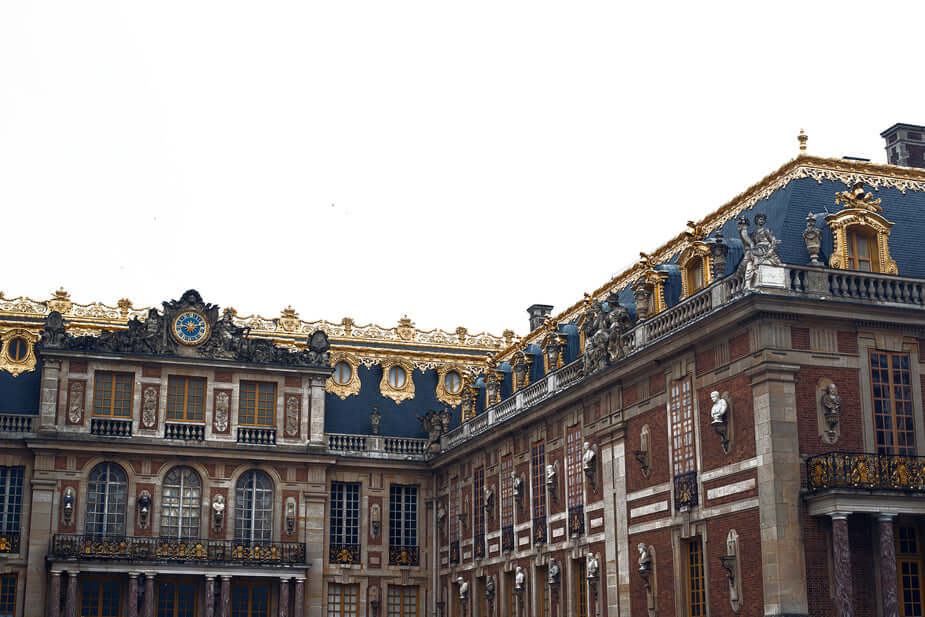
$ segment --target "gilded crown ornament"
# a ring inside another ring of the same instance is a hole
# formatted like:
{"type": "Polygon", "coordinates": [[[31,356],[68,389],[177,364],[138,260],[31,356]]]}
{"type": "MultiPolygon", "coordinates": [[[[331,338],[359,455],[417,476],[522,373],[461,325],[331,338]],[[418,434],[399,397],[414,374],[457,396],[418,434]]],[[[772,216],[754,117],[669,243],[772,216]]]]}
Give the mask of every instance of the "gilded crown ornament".
{"type": "Polygon", "coordinates": [[[882,199],[873,197],[872,193],[865,191],[863,182],[856,182],[849,190],[836,193],[836,205],[842,204],[845,209],[853,208],[862,209],[879,213],[883,211],[880,206],[882,199]]]}

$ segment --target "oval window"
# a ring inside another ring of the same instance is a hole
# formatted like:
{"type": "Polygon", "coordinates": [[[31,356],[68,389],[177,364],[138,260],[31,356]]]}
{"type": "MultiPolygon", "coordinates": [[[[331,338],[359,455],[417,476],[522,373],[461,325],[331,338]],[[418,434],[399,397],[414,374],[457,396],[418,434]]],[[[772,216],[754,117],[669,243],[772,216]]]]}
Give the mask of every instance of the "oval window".
{"type": "Polygon", "coordinates": [[[13,362],[24,362],[28,354],[28,342],[24,339],[20,337],[17,337],[10,340],[8,347],[8,355],[13,362]]]}
{"type": "Polygon", "coordinates": [[[459,373],[455,371],[448,371],[444,377],[444,386],[447,392],[451,394],[454,394],[458,393],[461,387],[461,379],[459,373]]]}
{"type": "Polygon", "coordinates": [[[404,368],[397,366],[393,366],[389,368],[388,377],[388,383],[392,388],[397,390],[402,389],[405,385],[407,376],[404,368]]]}
{"type": "Polygon", "coordinates": [[[350,364],[345,361],[341,361],[335,364],[333,376],[335,382],[339,385],[346,385],[351,379],[353,370],[350,364]]]}

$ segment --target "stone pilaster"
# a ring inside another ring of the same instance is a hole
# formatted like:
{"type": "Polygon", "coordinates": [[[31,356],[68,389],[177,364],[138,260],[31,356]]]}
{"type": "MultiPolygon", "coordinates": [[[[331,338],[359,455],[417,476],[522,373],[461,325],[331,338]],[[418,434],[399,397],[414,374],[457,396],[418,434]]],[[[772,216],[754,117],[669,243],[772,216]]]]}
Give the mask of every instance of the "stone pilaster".
{"type": "Polygon", "coordinates": [[[754,411],[756,450],[759,463],[757,467],[761,537],[761,549],[765,615],[807,615],[808,609],[804,556],[800,527],[800,465],[795,387],[795,376],[799,366],[766,361],[747,371],[751,381],[754,411]]]}
{"type": "Polygon", "coordinates": [[[294,604],[293,617],[304,617],[304,588],[305,578],[295,578],[294,595],[294,604]]]}
{"type": "Polygon", "coordinates": [[[601,450],[605,529],[612,532],[606,534],[606,577],[600,580],[599,603],[607,602],[607,614],[616,617],[623,615],[629,616],[629,578],[628,523],[624,506],[626,492],[625,433],[622,427],[613,434],[611,442],[602,444],[601,450]]]}
{"type": "Polygon", "coordinates": [[[223,575],[221,578],[221,592],[219,613],[220,617],[230,617],[230,590],[231,576],[227,576],[223,575]]]}
{"type": "Polygon", "coordinates": [[[56,420],[58,404],[60,375],[62,361],[58,359],[44,359],[42,370],[39,428],[39,432],[54,432],[56,428],[56,420]]]}
{"type": "Polygon", "coordinates": [[[289,582],[288,578],[281,578],[279,585],[279,604],[278,613],[279,617],[289,617],[289,582]]]}
{"type": "Polygon", "coordinates": [[[325,421],[325,378],[319,377],[311,377],[311,395],[309,428],[310,432],[309,436],[311,445],[325,445],[324,429],[325,421]]]}
{"type": "Polygon", "coordinates": [[[31,509],[28,526],[28,558],[24,604],[24,615],[42,615],[47,608],[48,596],[46,585],[47,579],[45,559],[51,541],[50,530],[54,529],[53,518],[54,493],[56,486],[56,481],[35,476],[40,473],[39,467],[45,468],[45,463],[51,464],[48,456],[40,455],[36,457],[36,471],[30,482],[32,491],[31,500],[31,509]]]}
{"type": "Polygon", "coordinates": [[[68,582],[65,609],[65,617],[77,617],[77,582],[78,572],[75,570],[68,570],[68,582]]]}
{"type": "Polygon", "coordinates": [[[49,577],[51,577],[49,591],[49,609],[48,611],[49,617],[60,617],[61,571],[52,570],[49,577]]]}
{"type": "Polygon", "coordinates": [[[151,572],[145,572],[145,586],[143,608],[143,617],[154,617],[155,613],[155,601],[154,582],[155,574],[151,572]]]}
{"type": "Polygon", "coordinates": [[[311,572],[316,572],[320,575],[310,577],[308,584],[309,608],[308,613],[310,617],[322,617],[322,609],[325,603],[323,595],[323,579],[320,573],[324,572],[325,560],[324,550],[325,534],[324,525],[326,496],[323,492],[308,491],[303,494],[306,509],[305,518],[305,538],[308,562],[311,566],[311,572]]]}
{"type": "Polygon", "coordinates": [[[853,605],[852,572],[847,520],[848,513],[832,513],[832,517],[835,590],[836,617],[853,617],[853,605]]]}
{"type": "Polygon", "coordinates": [[[205,617],[214,617],[215,609],[215,575],[206,575],[205,596],[205,617]]]}
{"type": "Polygon", "coordinates": [[[139,574],[136,572],[129,572],[127,603],[127,617],[138,617],[138,578],[139,574]]]}
{"type": "Polygon", "coordinates": [[[880,568],[883,617],[898,617],[898,587],[893,522],[894,514],[883,513],[877,516],[879,527],[880,568]]]}

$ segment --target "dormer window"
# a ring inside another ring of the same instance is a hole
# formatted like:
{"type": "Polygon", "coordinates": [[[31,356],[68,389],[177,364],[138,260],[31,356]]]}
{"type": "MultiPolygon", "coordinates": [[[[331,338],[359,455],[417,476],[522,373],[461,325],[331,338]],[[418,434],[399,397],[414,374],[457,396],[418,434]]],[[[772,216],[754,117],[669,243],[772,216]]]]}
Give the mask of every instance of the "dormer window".
{"type": "Polygon", "coordinates": [[[687,273],[688,277],[688,287],[690,294],[704,287],[704,269],[703,258],[698,257],[691,261],[688,267],[687,273]]]}
{"type": "Polygon", "coordinates": [[[713,282],[713,261],[708,243],[701,241],[694,241],[682,251],[678,258],[677,262],[682,274],[682,298],[690,296],[699,290],[708,286],[713,282]]]}
{"type": "Polygon", "coordinates": [[[888,274],[899,274],[897,265],[890,255],[888,240],[893,223],[888,221],[882,216],[881,199],[873,197],[872,193],[864,191],[864,184],[859,181],[848,190],[836,194],[836,204],[843,204],[843,209],[839,212],[827,215],[825,219],[833,234],[833,252],[829,260],[830,267],[839,269],[888,274]]]}

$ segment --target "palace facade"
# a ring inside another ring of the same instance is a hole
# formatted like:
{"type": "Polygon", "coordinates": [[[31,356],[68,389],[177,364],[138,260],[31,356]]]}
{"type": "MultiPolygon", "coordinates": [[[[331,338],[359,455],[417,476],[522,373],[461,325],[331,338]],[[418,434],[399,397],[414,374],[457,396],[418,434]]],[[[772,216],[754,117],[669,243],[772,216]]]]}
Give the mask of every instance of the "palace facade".
{"type": "Polygon", "coordinates": [[[418,329],[405,317],[394,327],[303,320],[290,306],[275,318],[240,315],[189,290],[155,308],[77,303],[63,288],[46,300],[0,297],[0,616],[99,617],[675,617],[781,615],[911,617],[923,614],[925,507],[925,356],[925,263],[920,246],[925,226],[925,127],[898,123],[884,132],[890,165],[800,155],[557,315],[546,304],[530,306],[530,332],[523,337],[418,329]]]}

